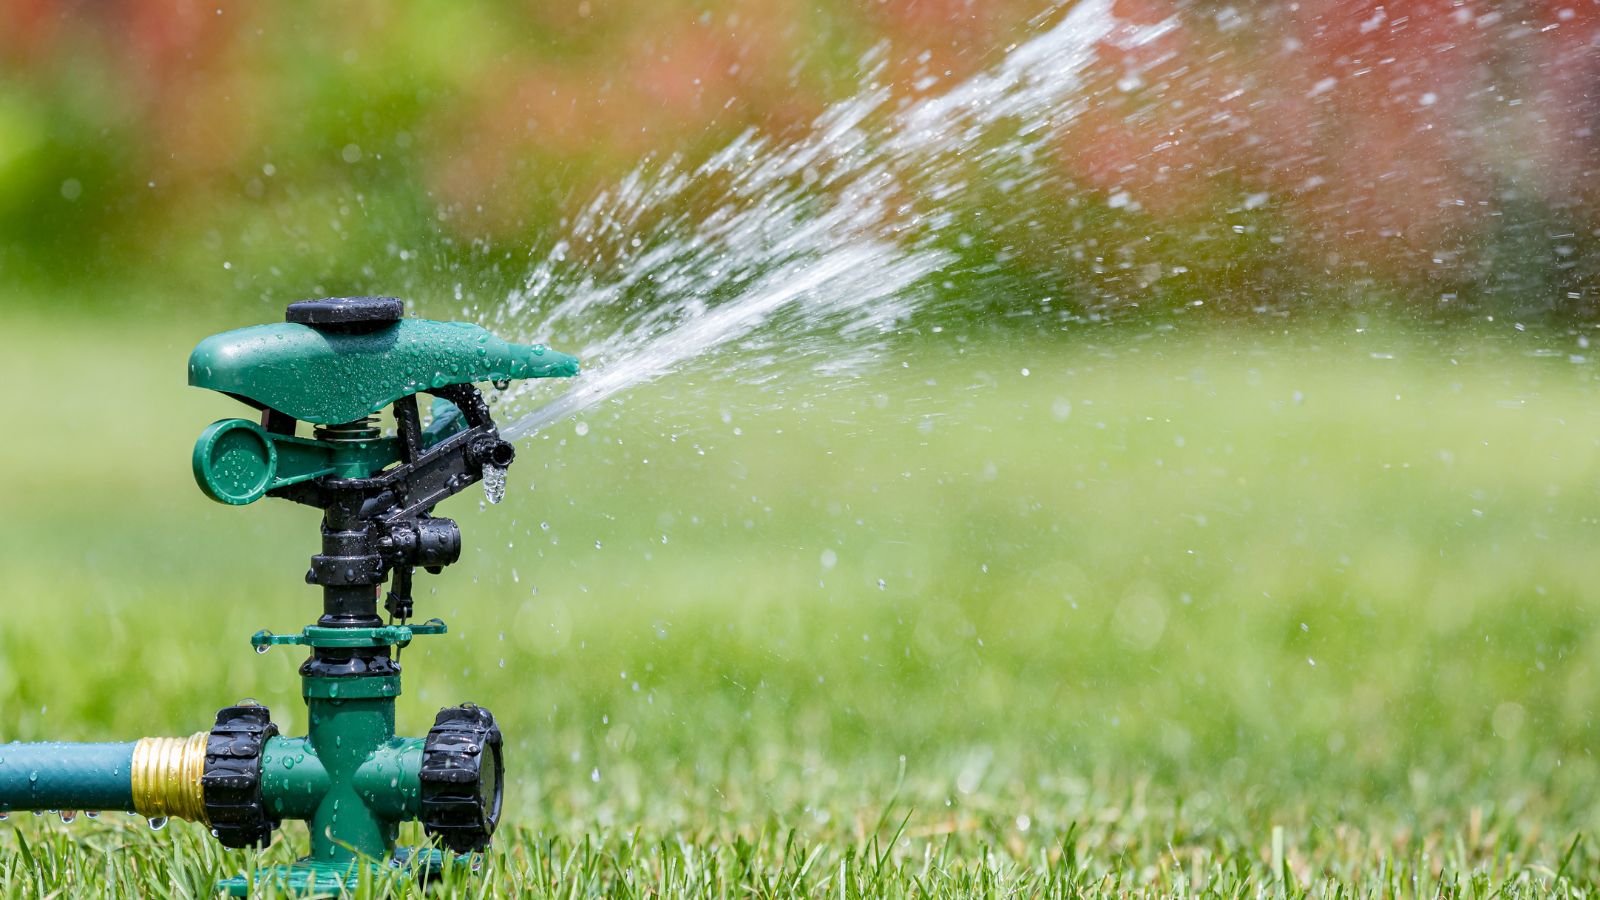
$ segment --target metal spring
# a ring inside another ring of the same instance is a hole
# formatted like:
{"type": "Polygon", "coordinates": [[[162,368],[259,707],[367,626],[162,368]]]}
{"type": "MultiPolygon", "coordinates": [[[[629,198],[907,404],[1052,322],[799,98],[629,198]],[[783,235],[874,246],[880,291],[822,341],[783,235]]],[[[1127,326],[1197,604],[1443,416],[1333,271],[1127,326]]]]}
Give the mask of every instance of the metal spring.
{"type": "Polygon", "coordinates": [[[352,443],[373,440],[380,436],[377,415],[370,415],[363,418],[345,423],[323,426],[317,426],[314,430],[314,436],[319,440],[335,443],[348,442],[352,443]]]}

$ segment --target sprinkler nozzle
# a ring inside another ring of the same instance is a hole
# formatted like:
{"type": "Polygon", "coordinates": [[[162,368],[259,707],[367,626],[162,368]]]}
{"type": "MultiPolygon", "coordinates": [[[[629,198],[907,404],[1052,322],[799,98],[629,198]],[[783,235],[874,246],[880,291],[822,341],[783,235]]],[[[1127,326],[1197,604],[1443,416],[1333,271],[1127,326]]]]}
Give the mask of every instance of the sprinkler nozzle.
{"type": "Polygon", "coordinates": [[[511,443],[492,437],[485,437],[474,442],[467,450],[469,462],[477,467],[490,466],[500,469],[509,468],[515,458],[515,449],[511,443]]]}

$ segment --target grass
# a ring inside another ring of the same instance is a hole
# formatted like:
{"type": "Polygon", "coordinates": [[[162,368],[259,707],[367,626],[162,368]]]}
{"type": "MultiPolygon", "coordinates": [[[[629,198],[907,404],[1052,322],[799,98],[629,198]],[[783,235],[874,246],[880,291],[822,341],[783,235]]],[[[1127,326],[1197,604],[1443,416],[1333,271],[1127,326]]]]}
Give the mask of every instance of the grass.
{"type": "MultiPolygon", "coordinates": [[[[475,496],[451,502],[470,549],[449,574],[423,580],[418,613],[446,618],[452,634],[408,649],[401,730],[421,732],[438,706],[470,699],[494,709],[509,739],[507,823],[478,876],[445,886],[456,896],[1033,896],[1593,896],[1600,892],[1595,709],[1600,709],[1600,588],[1591,559],[1600,511],[1600,384],[1570,337],[1316,327],[1293,331],[1122,331],[1058,341],[945,334],[905,340],[880,373],[825,392],[805,377],[755,388],[701,374],[671,378],[587,419],[524,442],[507,503],[480,512],[475,496]]],[[[0,448],[0,565],[11,591],[0,636],[0,739],[116,739],[200,731],[218,706],[252,695],[291,733],[304,726],[292,653],[250,654],[244,639],[257,628],[294,629],[314,615],[318,597],[299,580],[314,544],[315,514],[279,503],[227,510],[201,498],[188,476],[188,447],[205,423],[243,408],[182,386],[182,363],[194,339],[233,322],[56,321],[8,313],[0,328],[9,427],[0,448]]],[[[185,822],[152,833],[140,820],[113,813],[89,822],[14,815],[0,829],[0,896],[207,895],[211,881],[254,864],[185,822]]],[[[289,823],[263,861],[286,862],[305,844],[304,825],[289,823]]]]}

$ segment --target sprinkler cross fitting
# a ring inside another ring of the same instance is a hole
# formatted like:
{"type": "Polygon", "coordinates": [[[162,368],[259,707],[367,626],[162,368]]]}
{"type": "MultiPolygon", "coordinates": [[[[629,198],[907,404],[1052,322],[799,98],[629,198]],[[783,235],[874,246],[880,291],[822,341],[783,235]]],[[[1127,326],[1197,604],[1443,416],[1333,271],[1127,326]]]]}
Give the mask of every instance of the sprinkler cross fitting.
{"type": "Polygon", "coordinates": [[[274,645],[302,645],[310,651],[299,672],[309,717],[306,736],[282,736],[266,708],[247,700],[219,711],[211,728],[186,738],[153,737],[127,743],[0,744],[0,810],[121,809],[158,819],[177,817],[207,824],[221,844],[234,848],[265,846],[285,818],[309,824],[311,853],[295,863],[223,880],[218,888],[239,897],[262,882],[292,894],[344,894],[375,866],[405,867],[426,878],[443,866],[441,850],[396,848],[399,823],[420,819],[427,834],[458,855],[484,850],[499,821],[503,788],[502,734],[491,713],[470,703],[442,709],[424,739],[395,736],[395,699],[402,690],[397,650],[417,638],[446,632],[438,618],[412,625],[414,570],[438,573],[461,555],[457,523],[432,514],[437,504],[483,479],[492,490],[515,458],[514,447],[501,438],[477,383],[577,375],[577,359],[541,346],[507,343],[474,324],[405,318],[398,298],[350,297],[290,304],[286,322],[238,329],[204,339],[189,357],[189,384],[225,393],[261,411],[260,420],[224,419],[204,429],[193,451],[193,474],[205,495],[231,506],[276,496],[322,510],[322,543],[304,579],[323,590],[322,616],[295,634],[256,633],[250,640],[259,653],[274,645]],[[391,406],[395,432],[384,435],[376,415],[391,406]],[[417,394],[433,396],[429,422],[422,423],[417,394]],[[386,621],[378,615],[378,593],[387,581],[386,621]]]}

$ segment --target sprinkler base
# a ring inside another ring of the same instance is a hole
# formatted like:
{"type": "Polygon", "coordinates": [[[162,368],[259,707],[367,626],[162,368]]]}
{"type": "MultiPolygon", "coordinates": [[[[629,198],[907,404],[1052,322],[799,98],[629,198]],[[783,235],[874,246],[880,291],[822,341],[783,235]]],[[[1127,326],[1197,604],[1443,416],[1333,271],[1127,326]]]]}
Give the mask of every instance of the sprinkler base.
{"type": "MultiPolygon", "coordinates": [[[[251,875],[239,875],[217,882],[218,891],[229,897],[246,897],[263,886],[270,886],[269,893],[300,897],[339,897],[357,894],[364,880],[369,885],[376,886],[405,877],[413,878],[424,885],[440,877],[445,867],[444,854],[436,849],[414,850],[396,847],[394,856],[383,862],[364,860],[335,862],[302,858],[293,864],[261,868],[251,875]]],[[[456,857],[457,868],[468,868],[473,857],[456,857]]]]}

